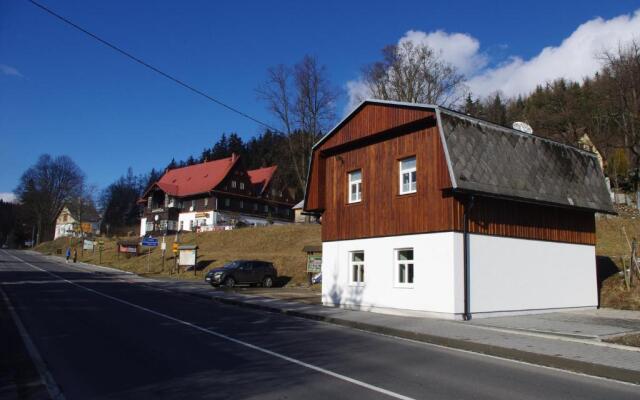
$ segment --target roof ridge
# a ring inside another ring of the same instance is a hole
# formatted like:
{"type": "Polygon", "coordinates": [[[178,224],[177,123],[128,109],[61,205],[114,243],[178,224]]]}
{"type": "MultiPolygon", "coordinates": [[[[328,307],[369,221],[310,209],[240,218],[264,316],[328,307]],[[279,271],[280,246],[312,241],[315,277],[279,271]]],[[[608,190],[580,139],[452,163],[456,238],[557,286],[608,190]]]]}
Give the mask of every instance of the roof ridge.
{"type": "Polygon", "coordinates": [[[440,109],[440,111],[451,115],[452,114],[457,117],[475,121],[481,124],[483,124],[498,128],[512,134],[527,137],[534,137],[547,142],[569,148],[570,149],[579,151],[591,156],[596,157],[595,153],[570,144],[565,143],[532,133],[531,134],[523,132],[511,127],[506,126],[490,121],[454,110],[441,106],[435,106],[440,109]]]}

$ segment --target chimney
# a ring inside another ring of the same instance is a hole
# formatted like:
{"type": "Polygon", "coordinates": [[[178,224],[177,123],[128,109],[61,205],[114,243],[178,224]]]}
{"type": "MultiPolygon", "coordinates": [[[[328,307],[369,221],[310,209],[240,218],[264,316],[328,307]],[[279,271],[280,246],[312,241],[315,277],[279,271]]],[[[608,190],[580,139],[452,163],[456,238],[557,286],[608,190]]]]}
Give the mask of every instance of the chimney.
{"type": "Polygon", "coordinates": [[[234,151],[231,156],[231,161],[232,163],[236,161],[237,157],[238,157],[234,151]]]}

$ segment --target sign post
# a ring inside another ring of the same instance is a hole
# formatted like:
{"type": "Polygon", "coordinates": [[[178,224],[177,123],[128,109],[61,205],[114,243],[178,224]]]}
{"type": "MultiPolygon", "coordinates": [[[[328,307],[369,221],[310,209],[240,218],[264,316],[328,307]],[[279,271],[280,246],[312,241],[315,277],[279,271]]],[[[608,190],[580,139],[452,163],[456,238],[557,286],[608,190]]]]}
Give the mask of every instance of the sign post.
{"type": "Polygon", "coordinates": [[[322,246],[304,246],[303,251],[307,253],[307,270],[308,280],[310,287],[313,283],[313,276],[316,274],[321,273],[322,263],[322,246]]]}
{"type": "Polygon", "coordinates": [[[179,242],[175,241],[172,246],[172,250],[174,257],[174,261],[173,265],[171,269],[171,273],[173,273],[173,270],[178,268],[178,262],[177,258],[179,249],[179,242]]]}
{"type": "Polygon", "coordinates": [[[104,243],[104,241],[100,240],[99,242],[98,240],[99,252],[99,264],[102,264],[102,254],[104,243]]]}
{"type": "Polygon", "coordinates": [[[165,260],[166,247],[166,243],[165,239],[166,235],[163,235],[161,246],[162,256],[162,270],[160,271],[164,272],[165,260]]]}
{"type": "Polygon", "coordinates": [[[153,247],[157,247],[158,245],[158,239],[157,239],[150,236],[143,238],[143,239],[141,243],[142,246],[146,246],[148,248],[147,263],[147,272],[150,272],[150,260],[151,248],[153,247]]]}

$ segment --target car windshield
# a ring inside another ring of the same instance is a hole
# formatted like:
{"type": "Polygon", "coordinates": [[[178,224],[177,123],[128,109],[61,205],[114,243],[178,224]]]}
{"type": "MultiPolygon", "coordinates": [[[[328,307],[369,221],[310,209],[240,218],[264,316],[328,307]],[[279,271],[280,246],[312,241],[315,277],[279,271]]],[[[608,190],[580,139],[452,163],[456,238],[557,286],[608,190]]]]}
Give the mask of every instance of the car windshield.
{"type": "Polygon", "coordinates": [[[235,261],[228,263],[222,266],[223,269],[234,269],[242,265],[242,263],[238,261],[235,261]]]}

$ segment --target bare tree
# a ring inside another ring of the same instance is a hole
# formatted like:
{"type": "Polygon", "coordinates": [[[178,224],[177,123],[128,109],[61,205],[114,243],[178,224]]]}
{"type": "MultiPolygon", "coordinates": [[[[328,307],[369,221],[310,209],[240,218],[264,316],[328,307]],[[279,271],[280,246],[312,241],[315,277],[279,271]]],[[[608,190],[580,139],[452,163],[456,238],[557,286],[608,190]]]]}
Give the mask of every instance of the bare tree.
{"type": "Polygon", "coordinates": [[[300,190],[304,191],[306,184],[307,172],[309,165],[313,145],[330,126],[334,122],[336,102],[339,96],[339,91],[330,83],[326,67],[319,64],[316,58],[307,55],[298,63],[292,67],[280,65],[267,69],[267,80],[256,89],[258,97],[266,103],[269,110],[278,120],[288,139],[289,150],[300,190]]]}
{"type": "Polygon", "coordinates": [[[619,45],[617,50],[604,52],[601,56],[604,66],[602,73],[604,79],[608,79],[612,82],[610,94],[616,109],[613,119],[624,140],[624,146],[634,154],[636,161],[636,168],[640,155],[640,41],[634,40],[624,45],[619,45]]]}
{"type": "Polygon", "coordinates": [[[436,104],[451,107],[459,103],[464,97],[466,93],[465,78],[454,66],[444,61],[435,51],[425,44],[417,45],[409,41],[405,41],[397,45],[386,46],[382,51],[382,60],[363,67],[363,80],[372,97],[380,99],[420,103],[436,104]]]}
{"type": "Polygon", "coordinates": [[[21,177],[19,184],[15,191],[28,216],[32,218],[37,228],[36,244],[51,238],[55,224],[55,220],[65,203],[77,196],[84,182],[84,174],[69,156],[60,156],[53,158],[47,154],[40,156],[36,164],[25,171],[21,177]]]}

